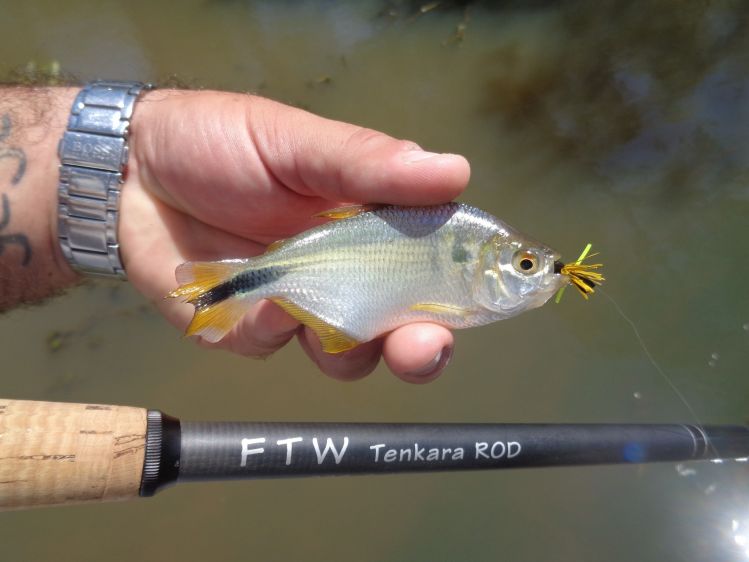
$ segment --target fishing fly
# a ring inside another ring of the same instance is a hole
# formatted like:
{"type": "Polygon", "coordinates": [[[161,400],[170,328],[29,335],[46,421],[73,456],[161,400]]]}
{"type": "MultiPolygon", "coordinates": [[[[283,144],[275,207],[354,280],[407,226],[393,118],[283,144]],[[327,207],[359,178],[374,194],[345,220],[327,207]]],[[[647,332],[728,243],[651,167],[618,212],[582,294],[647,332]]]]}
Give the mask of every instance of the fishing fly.
{"type": "MultiPolygon", "coordinates": [[[[599,254],[589,254],[593,244],[588,243],[578,258],[574,263],[565,265],[560,262],[558,266],[560,274],[569,276],[570,282],[587,301],[589,294],[593,293],[596,286],[601,284],[606,279],[597,270],[604,266],[600,263],[592,264],[583,264],[582,262],[588,257],[593,257],[599,254]]],[[[566,288],[565,284],[557,293],[555,299],[555,303],[559,304],[566,288]]]]}

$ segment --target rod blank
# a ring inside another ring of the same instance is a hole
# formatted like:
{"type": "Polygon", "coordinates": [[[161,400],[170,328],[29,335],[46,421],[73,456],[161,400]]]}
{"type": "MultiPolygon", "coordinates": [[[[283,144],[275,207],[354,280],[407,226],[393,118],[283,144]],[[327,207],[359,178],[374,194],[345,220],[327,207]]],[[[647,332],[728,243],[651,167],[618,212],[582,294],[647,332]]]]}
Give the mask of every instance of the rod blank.
{"type": "Polygon", "coordinates": [[[605,464],[619,464],[743,457],[749,455],[749,428],[741,426],[709,426],[704,428],[683,424],[367,424],[307,423],[182,422],[179,431],[180,447],[171,446],[172,456],[159,460],[170,467],[179,466],[166,477],[161,477],[142,489],[142,495],[149,495],[168,484],[176,482],[333,475],[448,471],[605,464]]]}

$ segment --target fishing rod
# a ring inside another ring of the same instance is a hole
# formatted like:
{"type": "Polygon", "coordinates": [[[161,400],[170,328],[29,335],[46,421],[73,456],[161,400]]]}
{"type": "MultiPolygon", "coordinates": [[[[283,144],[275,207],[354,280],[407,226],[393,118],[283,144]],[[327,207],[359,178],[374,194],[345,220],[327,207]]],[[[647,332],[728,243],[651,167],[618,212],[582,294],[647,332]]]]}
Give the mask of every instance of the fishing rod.
{"type": "Polygon", "coordinates": [[[287,477],[473,470],[698,460],[749,457],[749,426],[699,426],[684,424],[452,424],[197,422],[182,421],[158,411],[134,407],[11,400],[0,399],[0,509],[17,509],[38,506],[147,497],[174,483],[287,477]]]}

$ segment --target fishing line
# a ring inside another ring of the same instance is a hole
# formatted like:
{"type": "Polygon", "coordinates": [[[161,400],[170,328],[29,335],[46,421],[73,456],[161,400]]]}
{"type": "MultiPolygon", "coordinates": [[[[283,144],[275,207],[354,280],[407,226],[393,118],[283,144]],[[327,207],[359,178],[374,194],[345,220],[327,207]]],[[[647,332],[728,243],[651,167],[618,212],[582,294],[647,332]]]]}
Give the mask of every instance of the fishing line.
{"type": "MultiPolygon", "coordinates": [[[[673,391],[685,406],[703,434],[704,436],[704,425],[694,409],[684,395],[673,381],[665,372],[656,361],[649,349],[646,345],[634,321],[624,312],[619,304],[615,301],[613,297],[599,287],[597,291],[606,297],[610,302],[618,313],[630,327],[642,350],[649,361],[662,378],[673,391]]],[[[718,455],[720,454],[709,439],[706,444],[718,455]]]]}

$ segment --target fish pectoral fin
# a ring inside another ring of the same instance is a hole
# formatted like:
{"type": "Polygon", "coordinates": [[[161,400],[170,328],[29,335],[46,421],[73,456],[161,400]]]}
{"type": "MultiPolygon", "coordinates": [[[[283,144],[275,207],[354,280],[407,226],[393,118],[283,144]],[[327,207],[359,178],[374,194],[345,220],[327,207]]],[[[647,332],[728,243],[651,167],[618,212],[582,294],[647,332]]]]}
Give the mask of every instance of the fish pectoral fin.
{"type": "Polygon", "coordinates": [[[436,314],[466,317],[474,314],[475,311],[455,306],[436,303],[418,303],[409,307],[410,310],[428,312],[436,314]]]}
{"type": "Polygon", "coordinates": [[[379,209],[386,205],[378,204],[362,204],[356,205],[345,206],[324,211],[315,214],[313,217],[318,218],[325,218],[337,220],[353,217],[363,213],[379,209]]]}
{"type": "Polygon", "coordinates": [[[186,331],[185,336],[198,335],[210,342],[214,343],[220,340],[227,334],[249,309],[254,301],[235,297],[202,306],[197,304],[193,318],[186,331]]]}
{"type": "Polygon", "coordinates": [[[319,338],[324,352],[331,354],[335,354],[347,351],[356,347],[362,343],[345,334],[335,327],[322,320],[313,314],[305,310],[296,304],[284,298],[271,298],[270,300],[279,306],[290,315],[301,323],[311,328],[319,338]]]}

